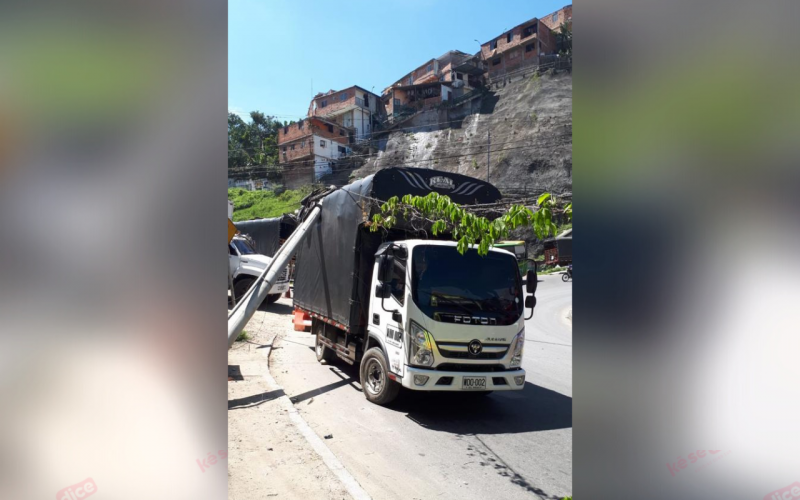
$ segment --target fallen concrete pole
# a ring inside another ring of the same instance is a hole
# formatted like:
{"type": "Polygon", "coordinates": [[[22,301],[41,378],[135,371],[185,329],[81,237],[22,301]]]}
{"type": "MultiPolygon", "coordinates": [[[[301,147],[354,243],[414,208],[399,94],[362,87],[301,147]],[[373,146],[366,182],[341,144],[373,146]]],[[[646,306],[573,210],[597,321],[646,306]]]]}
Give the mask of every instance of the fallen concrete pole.
{"type": "Polygon", "coordinates": [[[228,348],[230,348],[247,323],[268,294],[277,277],[288,264],[297,247],[303,240],[308,230],[318,218],[321,212],[321,206],[317,204],[310,210],[305,219],[295,230],[284,243],[275,255],[271,262],[231,311],[228,317],[228,348]]]}

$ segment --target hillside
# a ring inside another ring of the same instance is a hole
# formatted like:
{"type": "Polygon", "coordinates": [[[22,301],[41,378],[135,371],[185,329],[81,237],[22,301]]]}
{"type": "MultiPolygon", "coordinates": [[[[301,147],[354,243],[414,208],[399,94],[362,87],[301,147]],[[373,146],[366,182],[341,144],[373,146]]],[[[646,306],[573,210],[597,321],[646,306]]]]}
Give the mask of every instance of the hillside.
{"type": "Polygon", "coordinates": [[[562,72],[554,75],[527,76],[495,89],[483,97],[463,106],[464,109],[434,110],[423,113],[398,126],[401,130],[389,133],[388,138],[377,144],[379,154],[351,173],[351,178],[363,177],[385,167],[407,165],[463,174],[485,179],[487,171],[487,135],[491,131],[491,150],[490,181],[507,194],[551,192],[559,194],[572,192],[572,74],[562,72]]]}
{"type": "Polygon", "coordinates": [[[278,195],[273,191],[250,191],[239,188],[228,188],[228,199],[234,202],[233,222],[262,218],[277,217],[285,213],[291,213],[300,207],[300,202],[310,191],[310,187],[306,189],[287,190],[278,195]]]}

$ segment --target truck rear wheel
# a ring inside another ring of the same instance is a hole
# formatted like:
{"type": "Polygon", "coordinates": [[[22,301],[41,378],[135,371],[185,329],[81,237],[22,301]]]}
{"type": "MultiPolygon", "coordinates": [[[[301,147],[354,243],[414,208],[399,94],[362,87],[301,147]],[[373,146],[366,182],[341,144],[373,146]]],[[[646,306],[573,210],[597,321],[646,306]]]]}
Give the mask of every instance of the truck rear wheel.
{"type": "Polygon", "coordinates": [[[315,337],[315,351],[317,359],[320,362],[325,361],[329,364],[333,362],[337,355],[327,346],[320,341],[320,333],[317,333],[315,337]]]}
{"type": "Polygon", "coordinates": [[[392,402],[398,395],[401,385],[388,377],[388,364],[385,356],[382,350],[376,346],[368,350],[364,355],[361,362],[360,371],[361,384],[366,398],[371,402],[380,405],[386,405],[392,402]]]}

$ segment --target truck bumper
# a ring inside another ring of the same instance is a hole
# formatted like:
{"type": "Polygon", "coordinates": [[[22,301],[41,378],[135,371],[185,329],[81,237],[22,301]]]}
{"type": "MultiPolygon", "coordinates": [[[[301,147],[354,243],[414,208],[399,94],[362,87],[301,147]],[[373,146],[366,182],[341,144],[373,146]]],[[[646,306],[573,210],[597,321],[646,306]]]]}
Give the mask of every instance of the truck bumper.
{"type": "Polygon", "coordinates": [[[402,386],[412,390],[429,391],[445,391],[468,392],[521,390],[524,388],[526,371],[520,368],[507,371],[476,372],[444,371],[418,368],[407,365],[405,375],[402,379],[402,386]],[[485,377],[485,389],[465,388],[464,383],[464,377],[471,378],[485,377]],[[429,377],[422,383],[421,377],[429,377]]]}
{"type": "Polygon", "coordinates": [[[278,293],[282,294],[289,290],[290,287],[289,282],[280,282],[273,285],[273,286],[270,290],[269,294],[278,294],[278,293]]]}

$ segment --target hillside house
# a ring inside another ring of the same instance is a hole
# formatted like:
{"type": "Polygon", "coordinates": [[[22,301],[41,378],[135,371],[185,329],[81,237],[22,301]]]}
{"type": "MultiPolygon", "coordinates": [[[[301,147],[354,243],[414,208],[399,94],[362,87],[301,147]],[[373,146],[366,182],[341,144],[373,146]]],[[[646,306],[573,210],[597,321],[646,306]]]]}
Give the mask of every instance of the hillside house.
{"type": "Polygon", "coordinates": [[[318,93],[311,101],[308,112],[308,117],[321,117],[334,122],[343,127],[355,129],[354,140],[359,141],[366,139],[372,133],[375,123],[382,121],[385,112],[378,95],[357,86],[353,86],[346,89],[338,91],[331,90],[326,93],[318,93]]]}
{"type": "Polygon", "coordinates": [[[457,50],[451,50],[439,57],[427,61],[382,91],[382,96],[387,116],[392,117],[425,109],[429,109],[446,101],[460,96],[464,93],[482,84],[481,76],[484,71],[481,61],[473,56],[457,50]]]}
{"type": "Polygon", "coordinates": [[[352,153],[349,146],[357,130],[353,127],[345,127],[333,121],[319,117],[311,117],[278,129],[279,160],[281,164],[290,163],[284,166],[284,180],[288,186],[295,184],[306,184],[319,180],[323,175],[331,173],[336,162],[352,153]]]}
{"type": "Polygon", "coordinates": [[[541,18],[540,22],[545,25],[551,30],[556,31],[560,28],[561,24],[567,24],[568,28],[571,29],[572,23],[572,5],[570,4],[551,14],[541,18]]]}
{"type": "Polygon", "coordinates": [[[569,5],[554,13],[540,18],[533,18],[509,30],[497,37],[481,45],[480,57],[484,62],[490,79],[520,70],[524,68],[537,66],[542,62],[543,56],[551,56],[558,53],[555,32],[563,21],[571,25],[572,13],[572,6],[569,5]]]}

